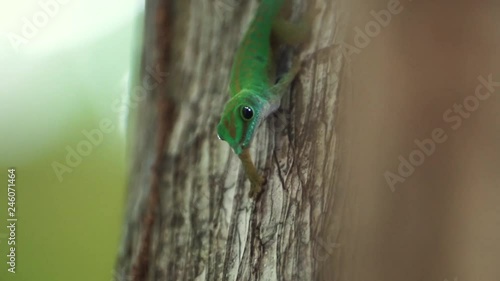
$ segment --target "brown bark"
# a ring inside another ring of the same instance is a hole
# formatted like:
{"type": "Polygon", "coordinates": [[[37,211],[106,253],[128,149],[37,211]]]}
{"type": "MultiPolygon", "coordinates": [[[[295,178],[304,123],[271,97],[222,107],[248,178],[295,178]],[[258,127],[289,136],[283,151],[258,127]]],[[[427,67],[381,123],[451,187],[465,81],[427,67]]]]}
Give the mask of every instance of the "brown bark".
{"type": "MultiPolygon", "coordinates": [[[[341,38],[343,25],[340,2],[316,0],[316,6],[321,8],[309,43],[295,50],[305,62],[289,93],[283,98],[280,110],[260,127],[252,145],[252,156],[258,168],[268,178],[265,190],[257,200],[248,197],[249,186],[238,158],[225,143],[217,139],[215,130],[223,105],[228,98],[227,85],[233,54],[244,31],[255,12],[257,1],[173,1],[151,0],[147,2],[143,67],[157,68],[168,73],[168,77],[148,92],[148,99],[140,104],[133,163],[129,185],[127,211],[122,248],[119,254],[116,277],[120,280],[318,280],[322,262],[333,256],[337,232],[327,231],[326,214],[342,206],[343,196],[337,177],[339,169],[338,108],[344,61],[338,42],[341,38]]],[[[305,1],[297,1],[294,12],[299,15],[306,7],[305,1]]],[[[280,70],[286,68],[288,55],[282,55],[280,70]]],[[[143,70],[142,79],[149,79],[150,72],[143,70]]]]}

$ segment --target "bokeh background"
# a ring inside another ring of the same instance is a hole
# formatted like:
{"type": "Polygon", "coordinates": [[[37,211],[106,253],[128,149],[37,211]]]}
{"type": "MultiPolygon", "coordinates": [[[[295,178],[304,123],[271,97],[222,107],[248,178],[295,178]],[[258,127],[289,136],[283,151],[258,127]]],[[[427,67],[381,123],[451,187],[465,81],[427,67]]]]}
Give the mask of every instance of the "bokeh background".
{"type": "Polygon", "coordinates": [[[130,113],[134,111],[134,103],[127,102],[129,91],[139,60],[144,5],[143,1],[47,0],[10,1],[2,0],[0,8],[0,163],[0,236],[0,280],[42,281],[72,280],[115,280],[113,268],[120,237],[127,168],[126,161],[130,113]],[[7,168],[16,168],[16,215],[18,219],[16,233],[16,274],[7,272],[7,168]],[[102,122],[107,122],[108,130],[99,138],[96,132],[102,122]],[[68,157],[71,150],[84,152],[80,159],[68,157]],[[83,130],[94,133],[94,144],[84,135],[83,130]],[[68,170],[53,169],[56,162],[66,166],[68,170]]]}
{"type": "MultiPolygon", "coordinates": [[[[340,227],[343,238],[339,241],[343,262],[338,265],[330,265],[333,274],[340,271],[338,280],[471,281],[500,280],[500,179],[499,175],[500,157],[500,87],[494,87],[489,98],[482,100],[474,107],[473,97],[480,82],[478,78],[491,76],[493,81],[500,82],[500,7],[496,1],[422,1],[400,0],[397,14],[392,14],[385,27],[373,28],[368,43],[358,44],[360,51],[350,56],[351,83],[353,87],[340,106],[345,113],[343,139],[343,166],[348,171],[344,188],[350,192],[340,227]],[[430,138],[437,127],[443,129],[447,137],[411,174],[391,188],[384,176],[387,171],[398,174],[399,157],[409,159],[409,155],[418,150],[415,142],[430,138]],[[449,110],[469,102],[460,126],[442,116],[449,110]]],[[[358,1],[354,5],[346,43],[355,45],[356,29],[364,30],[375,22],[374,14],[387,9],[396,0],[358,1]]]]}

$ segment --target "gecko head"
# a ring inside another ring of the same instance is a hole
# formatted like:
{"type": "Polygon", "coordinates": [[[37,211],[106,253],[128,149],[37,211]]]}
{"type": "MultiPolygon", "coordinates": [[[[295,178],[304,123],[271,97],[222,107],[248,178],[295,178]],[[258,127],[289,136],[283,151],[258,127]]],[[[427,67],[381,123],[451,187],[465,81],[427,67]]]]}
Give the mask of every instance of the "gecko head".
{"type": "Polygon", "coordinates": [[[252,91],[244,90],[231,98],[225,105],[221,119],[217,127],[218,138],[227,142],[238,156],[243,150],[249,146],[254,135],[255,131],[265,117],[263,113],[266,106],[266,102],[252,91]]]}

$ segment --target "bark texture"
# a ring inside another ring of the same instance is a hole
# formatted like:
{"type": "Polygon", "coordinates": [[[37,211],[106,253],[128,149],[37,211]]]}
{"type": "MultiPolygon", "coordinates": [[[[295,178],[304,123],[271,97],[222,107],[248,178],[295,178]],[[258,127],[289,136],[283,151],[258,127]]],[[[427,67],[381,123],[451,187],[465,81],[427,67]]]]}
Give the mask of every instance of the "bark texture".
{"type": "Polygon", "coordinates": [[[338,103],[343,84],[344,63],[340,45],[343,23],[341,3],[332,0],[294,1],[293,18],[297,18],[311,3],[322,10],[315,23],[311,41],[300,48],[284,49],[279,69],[287,70],[291,51],[299,54],[304,61],[302,69],[282,103],[280,110],[260,127],[252,145],[252,156],[259,170],[267,176],[267,186],[257,201],[247,196],[250,187],[238,158],[225,143],[217,139],[215,128],[224,104],[228,99],[227,85],[234,52],[258,5],[258,1],[231,1],[227,0],[185,1],[148,0],[147,4],[142,79],[149,79],[151,68],[167,74],[166,78],[148,92],[148,99],[140,104],[123,239],[118,259],[116,276],[118,280],[319,280],[321,263],[334,255],[337,230],[327,223],[327,214],[342,206],[343,194],[337,178],[340,161],[338,134],[338,103]]]}

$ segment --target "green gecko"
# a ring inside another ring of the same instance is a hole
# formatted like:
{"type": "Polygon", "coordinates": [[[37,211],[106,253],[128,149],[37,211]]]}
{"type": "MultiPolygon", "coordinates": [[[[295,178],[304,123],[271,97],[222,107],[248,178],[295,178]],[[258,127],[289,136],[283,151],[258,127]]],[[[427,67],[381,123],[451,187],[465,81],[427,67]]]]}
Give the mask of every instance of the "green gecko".
{"type": "Polygon", "coordinates": [[[225,140],[239,157],[251,184],[250,197],[257,195],[266,181],[264,177],[260,175],[252,161],[249,151],[249,147],[256,130],[266,117],[279,107],[281,98],[291,84],[299,70],[300,66],[298,58],[294,58],[290,70],[275,84],[276,65],[274,60],[271,33],[279,41],[290,44],[296,44],[307,40],[314,13],[308,13],[307,22],[292,23],[279,16],[280,11],[284,5],[285,0],[261,0],[255,17],[251,23],[235,55],[234,62],[232,68],[229,88],[231,97],[225,105],[221,119],[217,127],[218,139],[225,140]]]}

